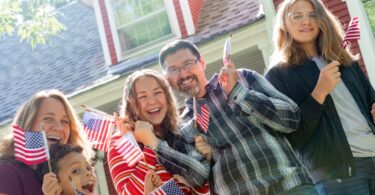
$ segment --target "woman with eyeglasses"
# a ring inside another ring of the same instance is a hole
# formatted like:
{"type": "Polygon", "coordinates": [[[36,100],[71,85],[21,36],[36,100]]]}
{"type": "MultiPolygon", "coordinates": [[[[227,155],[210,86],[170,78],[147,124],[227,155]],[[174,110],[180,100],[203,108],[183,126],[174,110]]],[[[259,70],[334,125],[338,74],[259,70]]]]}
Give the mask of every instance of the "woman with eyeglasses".
{"type": "Polygon", "coordinates": [[[375,170],[374,166],[375,158],[375,104],[375,91],[357,63],[358,57],[342,47],[343,39],[343,31],[338,20],[323,4],[320,0],[285,0],[279,7],[274,28],[274,41],[275,49],[271,61],[271,67],[266,74],[266,78],[281,92],[293,99],[299,106],[301,110],[301,121],[299,129],[289,135],[288,139],[305,166],[309,169],[317,190],[321,194],[374,194],[375,170]]]}
{"type": "MultiPolygon", "coordinates": [[[[33,131],[40,131],[42,122],[46,134],[48,145],[56,143],[78,145],[86,149],[88,155],[90,150],[85,147],[85,142],[80,132],[82,128],[71,105],[63,93],[57,90],[45,90],[35,94],[21,106],[15,116],[12,124],[17,125],[24,130],[33,131]]],[[[39,170],[37,165],[27,165],[21,162],[15,160],[13,133],[0,142],[0,194],[19,195],[25,194],[42,195],[42,178],[37,177],[39,170]]],[[[59,194],[60,190],[57,179],[54,174],[47,174],[44,179],[50,181],[49,185],[44,189],[46,193],[59,194]]]]}
{"type": "Polygon", "coordinates": [[[112,136],[108,154],[108,163],[114,185],[118,194],[148,194],[173,178],[181,191],[186,194],[208,194],[209,192],[207,181],[209,174],[209,162],[195,150],[193,145],[187,144],[179,138],[177,129],[178,115],[176,104],[168,84],[164,77],[159,73],[155,71],[145,69],[131,74],[127,79],[125,83],[120,112],[122,117],[117,117],[117,121],[118,131],[112,136]],[[128,163],[121,152],[117,148],[121,147],[119,140],[128,133],[132,133],[142,151],[142,157],[135,163],[128,163]]]}

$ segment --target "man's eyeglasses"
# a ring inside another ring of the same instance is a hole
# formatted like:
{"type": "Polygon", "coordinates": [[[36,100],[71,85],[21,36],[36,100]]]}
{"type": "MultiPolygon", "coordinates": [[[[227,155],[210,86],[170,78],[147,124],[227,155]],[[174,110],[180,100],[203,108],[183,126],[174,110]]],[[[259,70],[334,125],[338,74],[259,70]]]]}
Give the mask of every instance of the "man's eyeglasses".
{"type": "Polygon", "coordinates": [[[196,61],[192,60],[188,61],[180,67],[172,66],[174,67],[169,67],[166,71],[167,75],[169,76],[173,76],[177,75],[181,72],[181,68],[182,69],[186,71],[190,70],[193,65],[198,64],[196,63],[200,60],[198,58],[196,61]]]}
{"type": "Polygon", "coordinates": [[[314,23],[317,19],[317,13],[315,12],[305,13],[297,12],[293,12],[295,13],[291,13],[288,15],[291,20],[295,23],[299,23],[305,20],[306,19],[310,21],[314,21],[314,23]]]}

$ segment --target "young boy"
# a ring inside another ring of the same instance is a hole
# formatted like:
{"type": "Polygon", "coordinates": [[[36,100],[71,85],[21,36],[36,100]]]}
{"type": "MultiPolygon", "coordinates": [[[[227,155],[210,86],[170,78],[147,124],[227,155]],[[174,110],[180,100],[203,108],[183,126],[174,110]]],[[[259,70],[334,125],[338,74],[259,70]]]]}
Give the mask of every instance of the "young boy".
{"type": "Polygon", "coordinates": [[[47,164],[45,163],[41,165],[42,171],[40,172],[44,173],[42,190],[45,195],[54,194],[72,195],[83,194],[93,194],[93,190],[95,186],[97,179],[92,165],[82,151],[83,151],[82,147],[78,146],[74,146],[66,144],[55,144],[50,147],[50,160],[53,173],[49,172],[47,164]]]}

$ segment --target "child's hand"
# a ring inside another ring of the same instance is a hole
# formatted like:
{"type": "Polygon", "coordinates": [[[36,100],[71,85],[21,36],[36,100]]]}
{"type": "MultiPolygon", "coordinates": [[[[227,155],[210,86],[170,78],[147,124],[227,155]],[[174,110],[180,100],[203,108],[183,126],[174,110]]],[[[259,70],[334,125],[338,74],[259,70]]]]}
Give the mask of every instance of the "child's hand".
{"type": "Polygon", "coordinates": [[[56,175],[53,173],[48,173],[44,175],[44,177],[42,186],[42,190],[44,194],[45,195],[60,195],[60,194],[62,191],[62,189],[58,182],[56,175]]]}
{"type": "Polygon", "coordinates": [[[145,182],[144,190],[144,194],[147,195],[149,194],[155,189],[161,185],[161,181],[160,178],[154,171],[150,170],[146,173],[144,184],[145,182]]]}

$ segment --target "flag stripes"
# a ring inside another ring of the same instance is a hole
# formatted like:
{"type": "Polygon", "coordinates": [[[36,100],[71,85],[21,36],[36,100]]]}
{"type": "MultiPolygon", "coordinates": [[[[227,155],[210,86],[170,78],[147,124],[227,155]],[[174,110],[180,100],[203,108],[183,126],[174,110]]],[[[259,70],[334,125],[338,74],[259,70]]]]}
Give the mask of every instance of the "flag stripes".
{"type": "Polygon", "coordinates": [[[129,167],[131,167],[138,163],[140,159],[141,159],[143,154],[141,149],[140,148],[133,135],[130,131],[129,133],[127,133],[122,137],[118,140],[116,141],[115,145],[115,149],[116,149],[118,153],[122,155],[125,162],[126,163],[127,163],[129,167]]]}
{"type": "Polygon", "coordinates": [[[15,150],[15,154],[16,160],[17,160],[24,163],[28,165],[38,164],[44,162],[48,160],[48,154],[46,149],[42,132],[26,131],[14,124],[13,128],[14,140],[15,150]]]}
{"type": "Polygon", "coordinates": [[[353,17],[350,22],[344,37],[343,43],[343,47],[345,48],[349,45],[350,41],[355,41],[360,39],[360,32],[359,21],[358,17],[353,17]]]}
{"type": "Polygon", "coordinates": [[[206,132],[207,134],[209,123],[209,110],[203,103],[200,108],[200,114],[197,114],[197,122],[200,126],[205,134],[206,132]]]}
{"type": "Polygon", "coordinates": [[[113,131],[115,121],[114,117],[106,116],[93,112],[87,111],[85,111],[82,119],[84,128],[84,132],[87,136],[88,140],[93,144],[93,148],[106,152],[107,152],[108,149],[109,139],[113,131]]]}

